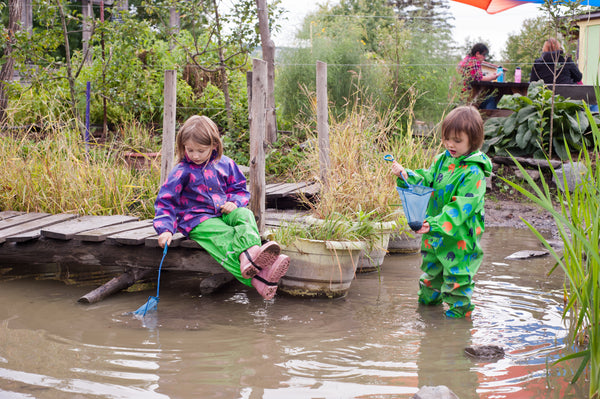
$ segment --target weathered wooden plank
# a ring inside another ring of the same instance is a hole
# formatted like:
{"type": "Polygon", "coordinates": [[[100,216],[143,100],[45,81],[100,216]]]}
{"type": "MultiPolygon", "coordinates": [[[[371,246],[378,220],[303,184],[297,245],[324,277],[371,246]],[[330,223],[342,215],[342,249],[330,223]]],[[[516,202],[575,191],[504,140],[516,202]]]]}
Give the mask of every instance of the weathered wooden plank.
{"type": "Polygon", "coordinates": [[[321,185],[318,183],[312,183],[312,184],[306,187],[301,190],[305,195],[310,196],[315,195],[319,193],[321,189],[321,185]]]}
{"type": "Polygon", "coordinates": [[[152,225],[147,227],[141,228],[133,230],[126,231],[111,235],[106,238],[107,242],[111,244],[134,245],[139,245],[144,244],[145,240],[149,237],[156,236],[157,234],[152,225]]]}
{"type": "MultiPolygon", "coordinates": [[[[174,248],[180,246],[181,242],[182,242],[188,239],[182,234],[183,233],[178,232],[173,235],[171,245],[170,243],[170,248],[174,248]]],[[[149,247],[158,247],[158,235],[153,235],[155,236],[148,237],[144,240],[144,244],[149,247]]]]}
{"type": "Polygon", "coordinates": [[[189,239],[185,239],[187,240],[183,240],[180,244],[181,247],[186,248],[194,249],[199,250],[203,250],[203,249],[196,241],[189,239]]]}
{"type": "Polygon", "coordinates": [[[0,230],[0,243],[7,241],[11,241],[12,236],[19,237],[25,233],[30,237],[40,237],[42,228],[48,226],[68,220],[76,218],[79,215],[73,214],[57,214],[37,219],[8,228],[0,230]]]}
{"type": "Polygon", "coordinates": [[[272,192],[275,191],[277,191],[281,186],[285,184],[286,183],[270,183],[272,184],[267,184],[265,188],[265,192],[267,195],[272,192]]]}
{"type": "Polygon", "coordinates": [[[297,192],[302,190],[308,183],[306,182],[301,182],[297,183],[286,183],[277,188],[277,189],[270,192],[269,195],[274,196],[294,195],[297,192]]]}
{"type": "Polygon", "coordinates": [[[0,211],[0,220],[2,220],[23,214],[25,212],[15,211],[10,210],[8,211],[0,211]]]}
{"type": "MultiPolygon", "coordinates": [[[[162,248],[137,247],[107,244],[107,241],[100,243],[75,240],[58,240],[41,237],[40,239],[21,243],[5,243],[0,246],[0,264],[16,267],[40,266],[50,264],[74,267],[92,267],[99,272],[106,270],[113,272],[117,270],[125,271],[129,268],[146,268],[157,269],[163,254],[162,248]]],[[[191,271],[212,274],[223,273],[223,269],[206,251],[184,248],[179,248],[169,251],[163,262],[163,270],[191,271]]]]}
{"type": "Polygon", "coordinates": [[[26,213],[21,215],[20,215],[9,218],[8,219],[0,220],[0,230],[2,230],[16,226],[23,223],[26,223],[52,215],[48,213],[26,213]]]}
{"type": "Polygon", "coordinates": [[[138,218],[131,216],[118,215],[102,216],[89,216],[83,216],[74,220],[68,221],[48,227],[42,229],[41,233],[44,237],[62,240],[68,240],[72,239],[74,235],[85,231],[137,220],[138,218]]]}
{"type": "Polygon", "coordinates": [[[152,225],[152,219],[139,221],[138,220],[100,228],[98,229],[90,230],[75,234],[73,237],[73,239],[85,241],[100,242],[104,241],[108,236],[114,235],[123,232],[147,227],[152,225]]]}

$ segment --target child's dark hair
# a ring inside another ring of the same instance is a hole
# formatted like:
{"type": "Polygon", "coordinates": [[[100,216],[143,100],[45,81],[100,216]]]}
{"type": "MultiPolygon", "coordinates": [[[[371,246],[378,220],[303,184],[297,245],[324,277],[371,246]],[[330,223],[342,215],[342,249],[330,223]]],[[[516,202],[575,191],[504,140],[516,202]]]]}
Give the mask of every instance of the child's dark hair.
{"type": "Polygon", "coordinates": [[[443,139],[448,139],[454,136],[458,136],[459,132],[463,132],[468,136],[470,148],[470,153],[477,150],[482,146],[484,138],[483,125],[483,120],[478,110],[472,106],[459,106],[451,111],[443,121],[441,129],[443,139]]]}
{"type": "Polygon", "coordinates": [[[219,160],[223,153],[223,146],[218,127],[209,117],[194,115],[187,119],[185,123],[181,127],[176,138],[176,143],[177,163],[185,159],[185,143],[190,140],[198,144],[203,145],[210,146],[214,148],[216,152],[215,160],[219,160]]]}
{"type": "Polygon", "coordinates": [[[470,54],[471,56],[475,56],[478,51],[481,55],[486,56],[489,54],[489,50],[487,46],[485,44],[481,43],[476,43],[471,49],[470,54]]]}

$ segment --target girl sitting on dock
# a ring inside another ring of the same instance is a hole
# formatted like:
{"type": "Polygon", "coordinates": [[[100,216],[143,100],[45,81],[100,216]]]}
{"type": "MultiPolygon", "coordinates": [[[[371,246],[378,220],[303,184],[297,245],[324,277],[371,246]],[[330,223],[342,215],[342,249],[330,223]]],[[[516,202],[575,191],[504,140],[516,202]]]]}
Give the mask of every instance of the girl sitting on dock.
{"type": "Polygon", "coordinates": [[[276,293],[278,281],[286,274],[289,264],[289,257],[280,253],[280,247],[276,242],[270,241],[262,245],[254,214],[246,207],[251,196],[247,190],[245,177],[236,163],[223,154],[223,145],[217,125],[209,117],[196,115],[189,118],[178,132],[176,140],[177,163],[160,189],[155,204],[154,228],[159,235],[158,242],[162,248],[171,243],[172,237],[177,230],[196,242],[243,284],[254,287],[263,298],[270,300],[276,293]]]}

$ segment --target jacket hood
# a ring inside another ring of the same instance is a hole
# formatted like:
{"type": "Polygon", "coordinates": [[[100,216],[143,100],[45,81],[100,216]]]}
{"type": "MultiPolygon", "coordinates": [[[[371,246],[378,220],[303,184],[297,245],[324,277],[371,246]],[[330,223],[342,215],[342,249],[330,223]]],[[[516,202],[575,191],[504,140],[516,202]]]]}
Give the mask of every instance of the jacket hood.
{"type": "Polygon", "coordinates": [[[485,176],[488,177],[492,174],[492,163],[489,157],[483,152],[479,150],[465,156],[461,161],[467,164],[478,164],[483,171],[485,176]]]}

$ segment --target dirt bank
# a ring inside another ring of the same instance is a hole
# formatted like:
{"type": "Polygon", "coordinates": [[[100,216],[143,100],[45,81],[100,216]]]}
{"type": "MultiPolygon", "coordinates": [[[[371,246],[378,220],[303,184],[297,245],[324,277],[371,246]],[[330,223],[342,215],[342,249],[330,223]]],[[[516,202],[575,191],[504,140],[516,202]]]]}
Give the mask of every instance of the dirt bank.
{"type": "MultiPolygon", "coordinates": [[[[526,186],[519,173],[516,168],[498,164],[494,161],[494,174],[491,179],[491,185],[488,183],[485,206],[485,223],[486,227],[506,227],[523,228],[528,229],[528,226],[522,221],[525,220],[541,231],[552,232],[552,236],[556,238],[558,235],[554,220],[550,214],[533,203],[517,191],[508,186],[499,176],[526,186]]],[[[555,189],[550,176],[544,176],[552,191],[555,189]]],[[[532,171],[528,172],[537,176],[535,180],[539,183],[539,173],[532,171]]]]}

